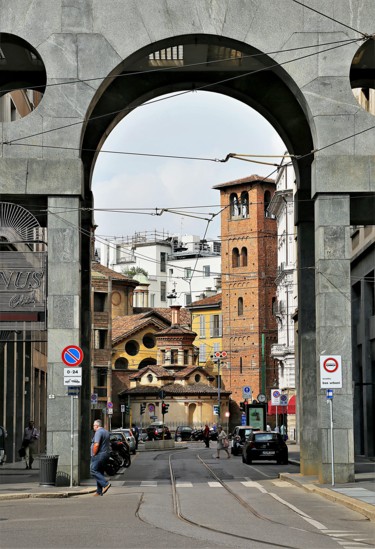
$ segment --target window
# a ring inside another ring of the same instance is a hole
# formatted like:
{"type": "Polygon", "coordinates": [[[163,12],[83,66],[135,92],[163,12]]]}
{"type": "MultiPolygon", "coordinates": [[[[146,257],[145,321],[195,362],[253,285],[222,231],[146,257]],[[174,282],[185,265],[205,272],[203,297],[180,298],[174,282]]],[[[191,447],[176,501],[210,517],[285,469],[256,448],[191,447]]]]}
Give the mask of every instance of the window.
{"type": "Polygon", "coordinates": [[[160,300],[162,301],[166,301],[166,283],[165,281],[161,281],[160,284],[160,300]]]}
{"type": "Polygon", "coordinates": [[[172,349],[171,352],[171,364],[178,364],[178,350],[176,349],[172,349]]]}
{"type": "Polygon", "coordinates": [[[220,343],[216,343],[216,341],[213,346],[213,354],[214,356],[216,352],[220,352],[221,348],[220,350],[220,343]]]}
{"type": "Polygon", "coordinates": [[[205,338],[206,335],[205,330],[205,317],[204,315],[200,315],[200,338],[205,338]]]}
{"type": "Polygon", "coordinates": [[[211,315],[210,318],[210,336],[213,337],[221,337],[222,335],[222,315],[211,315]]]}
{"type": "Polygon", "coordinates": [[[99,349],[106,349],[107,335],[107,330],[94,330],[94,349],[98,350],[99,349]]]}
{"type": "Polygon", "coordinates": [[[125,351],[128,355],[133,356],[137,355],[139,351],[139,345],[137,341],[135,340],[129,340],[125,345],[125,351]]]}
{"type": "Polygon", "coordinates": [[[142,340],[145,347],[149,349],[150,349],[154,348],[156,344],[156,340],[154,335],[152,333],[148,333],[144,335],[142,340]]]}
{"type": "Polygon", "coordinates": [[[184,269],[184,278],[190,279],[191,277],[192,279],[192,271],[191,267],[188,267],[184,269]]]}
{"type": "Polygon", "coordinates": [[[244,298],[240,297],[238,299],[238,316],[242,316],[243,314],[243,299],[244,298]]]}
{"type": "Polygon", "coordinates": [[[106,368],[98,368],[97,373],[97,379],[98,387],[106,387],[107,385],[107,373],[108,373],[106,368]]]}
{"type": "Polygon", "coordinates": [[[201,376],[200,374],[196,374],[194,379],[196,383],[199,383],[201,380],[201,376]]]}
{"type": "Polygon", "coordinates": [[[174,272],[172,268],[170,268],[169,271],[169,278],[172,278],[173,276],[173,272],[174,272]]]}
{"type": "Polygon", "coordinates": [[[247,249],[246,247],[242,247],[241,252],[241,266],[247,266],[247,249]]]}
{"type": "Polygon", "coordinates": [[[189,363],[189,352],[188,350],[184,350],[184,365],[188,365],[189,363]]]}
{"type": "Polygon", "coordinates": [[[230,196],[230,213],[231,217],[238,217],[240,214],[240,210],[239,205],[238,198],[236,193],[232,193],[230,196]]]}
{"type": "Polygon", "coordinates": [[[128,367],[128,360],[122,356],[115,361],[115,369],[127,369],[128,367]]]}
{"type": "Polygon", "coordinates": [[[165,364],[165,360],[166,354],[165,350],[161,350],[161,363],[164,364],[165,364]]]}
{"type": "Polygon", "coordinates": [[[107,309],[105,309],[106,303],[106,295],[108,294],[95,292],[94,295],[94,312],[103,312],[107,309]]]}
{"type": "Polygon", "coordinates": [[[189,294],[185,294],[185,304],[186,306],[191,304],[192,302],[192,298],[190,292],[189,294]]]}
{"type": "Polygon", "coordinates": [[[203,344],[199,346],[199,362],[206,362],[206,346],[207,345],[203,344]]]}
{"type": "Polygon", "coordinates": [[[167,256],[166,252],[161,252],[160,255],[160,271],[162,272],[166,272],[166,256],[167,256]]]}
{"type": "Polygon", "coordinates": [[[233,248],[232,253],[232,267],[239,267],[240,265],[239,259],[240,257],[238,248],[236,247],[237,248],[233,248]]]}
{"type": "Polygon", "coordinates": [[[241,214],[242,218],[247,218],[249,215],[249,202],[248,193],[249,192],[245,191],[241,193],[241,214]]]}
{"type": "Polygon", "coordinates": [[[270,191],[266,190],[264,194],[264,211],[266,217],[267,211],[267,210],[271,200],[271,195],[270,191]]]}
{"type": "Polygon", "coordinates": [[[209,277],[210,275],[210,265],[205,265],[207,266],[203,266],[203,277],[209,277]]]}
{"type": "Polygon", "coordinates": [[[153,376],[152,374],[148,374],[147,377],[148,382],[151,383],[153,382],[153,376]]]}

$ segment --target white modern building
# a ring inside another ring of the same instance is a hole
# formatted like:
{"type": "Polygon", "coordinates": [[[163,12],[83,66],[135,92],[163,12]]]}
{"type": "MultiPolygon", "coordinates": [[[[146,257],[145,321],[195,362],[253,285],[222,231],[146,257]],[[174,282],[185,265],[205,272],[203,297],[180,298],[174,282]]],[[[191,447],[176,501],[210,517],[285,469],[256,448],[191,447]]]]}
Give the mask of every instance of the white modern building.
{"type": "Polygon", "coordinates": [[[167,307],[171,305],[187,306],[193,301],[206,297],[220,291],[221,285],[221,241],[206,241],[195,235],[178,236],[159,232],[136,233],[131,237],[102,242],[98,246],[100,263],[118,272],[128,273],[138,269],[142,270],[135,277],[141,282],[134,294],[134,307],[167,307]]]}
{"type": "Polygon", "coordinates": [[[278,385],[284,394],[288,395],[288,433],[291,438],[296,429],[295,402],[295,392],[296,388],[295,375],[295,359],[294,338],[295,328],[293,316],[297,309],[297,281],[296,258],[296,245],[294,221],[294,207],[295,177],[292,165],[281,165],[276,180],[276,191],[268,208],[269,215],[275,216],[277,221],[277,237],[278,241],[277,254],[278,268],[276,282],[277,287],[274,305],[274,314],[277,320],[278,332],[278,342],[271,346],[271,357],[278,361],[278,385]]]}

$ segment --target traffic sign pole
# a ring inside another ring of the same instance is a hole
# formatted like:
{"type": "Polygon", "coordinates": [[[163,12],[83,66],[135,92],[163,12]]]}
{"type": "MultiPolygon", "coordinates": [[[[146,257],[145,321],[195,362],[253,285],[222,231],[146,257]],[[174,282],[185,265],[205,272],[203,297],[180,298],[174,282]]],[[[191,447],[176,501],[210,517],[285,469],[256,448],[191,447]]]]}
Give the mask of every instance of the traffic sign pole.
{"type": "Polygon", "coordinates": [[[327,403],[329,404],[330,408],[330,425],[331,447],[331,478],[332,486],[336,485],[335,484],[335,480],[334,459],[334,441],[333,434],[334,436],[333,427],[333,390],[331,389],[327,389],[327,403]]]}

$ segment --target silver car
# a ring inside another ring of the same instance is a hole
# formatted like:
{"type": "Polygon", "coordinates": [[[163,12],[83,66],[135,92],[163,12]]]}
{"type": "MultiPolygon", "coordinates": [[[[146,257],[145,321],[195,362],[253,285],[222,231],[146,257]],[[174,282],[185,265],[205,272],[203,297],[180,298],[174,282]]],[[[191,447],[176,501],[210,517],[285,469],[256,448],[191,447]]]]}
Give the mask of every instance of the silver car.
{"type": "Polygon", "coordinates": [[[115,429],[111,431],[114,432],[120,432],[124,434],[128,443],[130,448],[130,452],[133,454],[136,454],[136,441],[132,431],[130,428],[118,428],[120,429],[115,429]]]}

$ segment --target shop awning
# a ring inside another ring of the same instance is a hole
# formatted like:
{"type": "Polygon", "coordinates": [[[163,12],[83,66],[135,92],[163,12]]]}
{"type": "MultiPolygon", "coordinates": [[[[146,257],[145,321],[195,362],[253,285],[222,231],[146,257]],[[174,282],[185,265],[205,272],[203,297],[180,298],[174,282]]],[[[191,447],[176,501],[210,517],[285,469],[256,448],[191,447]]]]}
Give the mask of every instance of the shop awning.
{"type": "Polygon", "coordinates": [[[277,409],[277,413],[280,414],[286,413],[289,414],[295,414],[296,412],[296,397],[294,394],[289,400],[287,406],[279,406],[277,407],[272,405],[270,400],[268,403],[268,409],[267,411],[268,415],[276,415],[276,407],[277,409]]]}

